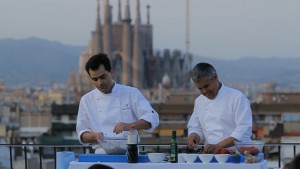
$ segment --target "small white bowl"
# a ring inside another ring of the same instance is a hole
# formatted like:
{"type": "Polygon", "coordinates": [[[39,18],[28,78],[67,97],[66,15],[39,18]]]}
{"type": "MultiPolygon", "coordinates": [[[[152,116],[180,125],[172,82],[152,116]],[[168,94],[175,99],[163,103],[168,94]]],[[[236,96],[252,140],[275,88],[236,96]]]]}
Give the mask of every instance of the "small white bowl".
{"type": "Polygon", "coordinates": [[[234,141],[234,143],[235,145],[240,154],[244,155],[245,151],[247,151],[252,155],[256,155],[261,152],[262,152],[262,150],[265,144],[265,141],[261,140],[254,140],[250,141],[242,141],[244,142],[234,141]]]}
{"type": "Polygon", "coordinates": [[[198,156],[198,154],[183,154],[184,160],[188,163],[194,163],[198,156]]]}
{"type": "Polygon", "coordinates": [[[218,162],[219,163],[226,163],[226,162],[228,159],[230,155],[231,154],[216,154],[214,155],[216,159],[218,162]]]}
{"type": "Polygon", "coordinates": [[[158,163],[162,162],[165,158],[165,154],[163,153],[148,153],[148,157],[149,161],[154,163],[158,163]]]}
{"type": "Polygon", "coordinates": [[[202,162],[203,163],[211,163],[209,162],[213,159],[214,155],[215,154],[200,154],[198,155],[200,159],[202,162]]]}

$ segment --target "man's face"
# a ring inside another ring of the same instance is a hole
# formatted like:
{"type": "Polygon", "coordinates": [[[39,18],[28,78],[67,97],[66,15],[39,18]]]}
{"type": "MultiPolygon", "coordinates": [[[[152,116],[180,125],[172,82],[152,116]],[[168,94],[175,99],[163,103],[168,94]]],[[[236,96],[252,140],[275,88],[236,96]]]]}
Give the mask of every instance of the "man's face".
{"type": "Polygon", "coordinates": [[[103,93],[111,93],[112,89],[114,82],[113,84],[112,74],[113,74],[111,70],[110,72],[105,69],[104,65],[100,65],[98,69],[94,71],[90,69],[89,72],[90,77],[92,80],[96,88],[102,92],[103,93]]]}
{"type": "Polygon", "coordinates": [[[202,94],[209,99],[211,99],[211,100],[215,98],[218,92],[220,85],[216,74],[215,76],[214,74],[213,78],[207,77],[204,78],[199,81],[200,82],[195,83],[195,85],[199,90],[201,94],[202,94]]]}

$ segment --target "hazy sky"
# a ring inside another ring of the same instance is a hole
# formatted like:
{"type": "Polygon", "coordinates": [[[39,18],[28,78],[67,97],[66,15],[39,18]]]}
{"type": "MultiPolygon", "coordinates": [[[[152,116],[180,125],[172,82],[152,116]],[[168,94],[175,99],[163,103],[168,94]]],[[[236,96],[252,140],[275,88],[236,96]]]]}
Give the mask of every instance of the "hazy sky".
{"type": "MultiPolygon", "coordinates": [[[[190,0],[190,50],[192,54],[226,59],[237,58],[248,56],[265,57],[300,57],[300,0],[291,0],[287,1],[283,0],[190,0]]],[[[61,42],[66,44],[86,46],[90,38],[90,32],[95,29],[96,8],[97,0],[0,0],[0,39],[7,38],[21,39],[31,37],[36,37],[61,42]]],[[[141,6],[142,22],[146,23],[146,5],[150,5],[151,16],[150,20],[154,27],[154,45],[155,49],[178,49],[185,50],[185,14],[186,0],[140,0],[141,6]]],[[[116,20],[117,16],[117,4],[118,0],[110,0],[110,4],[113,5],[113,19],[116,20]]],[[[134,20],[135,0],[130,0],[131,4],[131,16],[134,20]]],[[[124,7],[126,0],[121,0],[124,7]]],[[[100,0],[101,6],[105,0],[100,0]]],[[[122,8],[122,15],[124,12],[124,8],[122,8]]]]}

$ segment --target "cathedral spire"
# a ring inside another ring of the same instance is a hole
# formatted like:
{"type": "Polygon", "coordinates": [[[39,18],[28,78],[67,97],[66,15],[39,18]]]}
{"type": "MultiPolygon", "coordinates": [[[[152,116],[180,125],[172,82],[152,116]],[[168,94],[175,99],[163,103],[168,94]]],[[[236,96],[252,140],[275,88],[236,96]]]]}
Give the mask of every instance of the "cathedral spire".
{"type": "Polygon", "coordinates": [[[97,0],[97,12],[98,16],[97,14],[98,17],[100,14],[100,0],[97,0]]]}
{"type": "Polygon", "coordinates": [[[140,1],[138,0],[136,0],[136,17],[134,27],[134,33],[133,38],[134,36],[133,45],[133,86],[137,87],[138,88],[143,88],[143,84],[144,80],[143,81],[144,73],[144,55],[143,57],[141,46],[142,48],[141,41],[142,43],[141,36],[141,26],[140,7],[140,1]]]}
{"type": "Polygon", "coordinates": [[[130,16],[130,9],[129,0],[126,0],[126,3],[124,15],[124,21],[130,20],[131,19],[130,16]]]}
{"type": "Polygon", "coordinates": [[[121,8],[121,0],[119,0],[118,3],[118,22],[121,22],[122,21],[121,8]]]}
{"type": "Polygon", "coordinates": [[[132,67],[131,63],[132,57],[132,34],[131,22],[130,15],[130,11],[129,0],[126,1],[125,12],[124,10],[125,13],[123,21],[122,41],[122,56],[123,60],[122,65],[122,84],[128,85],[132,85],[132,67]]]}
{"type": "Polygon", "coordinates": [[[140,6],[140,0],[136,0],[136,23],[140,24],[141,22],[140,6]]]}
{"type": "Polygon", "coordinates": [[[110,11],[109,13],[110,9],[110,7],[109,0],[104,0],[104,23],[105,25],[108,21],[109,23],[110,17],[109,14],[110,16],[110,11]]]}
{"type": "Polygon", "coordinates": [[[103,51],[102,36],[101,22],[100,15],[100,4],[99,0],[97,0],[97,11],[96,22],[96,26],[95,31],[94,31],[92,36],[94,44],[93,43],[92,52],[93,54],[97,54],[103,51]]]}
{"type": "Polygon", "coordinates": [[[147,25],[151,24],[150,23],[150,5],[147,5],[147,25]]]}
{"type": "Polygon", "coordinates": [[[112,26],[111,7],[109,3],[109,0],[105,0],[104,3],[104,16],[103,33],[103,52],[107,54],[110,59],[112,59],[112,26]]]}

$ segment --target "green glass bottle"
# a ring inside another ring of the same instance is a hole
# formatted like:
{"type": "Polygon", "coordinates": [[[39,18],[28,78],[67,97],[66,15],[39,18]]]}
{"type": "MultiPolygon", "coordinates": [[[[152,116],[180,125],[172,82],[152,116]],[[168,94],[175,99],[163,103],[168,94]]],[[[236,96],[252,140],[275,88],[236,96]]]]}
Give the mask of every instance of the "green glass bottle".
{"type": "Polygon", "coordinates": [[[170,162],[173,163],[177,163],[178,161],[178,145],[176,135],[176,131],[172,131],[172,139],[170,145],[170,162]]]}

